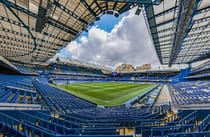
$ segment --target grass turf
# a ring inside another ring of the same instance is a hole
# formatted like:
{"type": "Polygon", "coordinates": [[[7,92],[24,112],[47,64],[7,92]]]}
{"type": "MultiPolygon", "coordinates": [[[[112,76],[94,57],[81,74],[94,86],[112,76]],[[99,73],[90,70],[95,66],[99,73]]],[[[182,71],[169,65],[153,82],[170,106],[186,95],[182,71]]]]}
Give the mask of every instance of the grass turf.
{"type": "Polygon", "coordinates": [[[60,85],[59,88],[74,95],[82,98],[99,105],[108,106],[115,106],[120,105],[124,103],[134,97],[143,93],[156,86],[155,84],[145,84],[117,82],[104,82],[102,83],[84,83],[72,84],[68,84],[60,85]]]}

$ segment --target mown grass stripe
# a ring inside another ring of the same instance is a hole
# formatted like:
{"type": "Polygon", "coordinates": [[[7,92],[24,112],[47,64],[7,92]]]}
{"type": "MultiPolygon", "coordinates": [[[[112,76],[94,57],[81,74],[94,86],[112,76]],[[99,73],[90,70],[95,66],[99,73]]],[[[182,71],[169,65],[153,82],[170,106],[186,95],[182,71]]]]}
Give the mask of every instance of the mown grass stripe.
{"type": "MultiPolygon", "coordinates": [[[[119,92],[120,90],[124,90],[137,87],[143,86],[145,85],[133,84],[122,84],[124,85],[116,86],[111,86],[107,87],[101,86],[99,89],[93,88],[90,86],[90,88],[86,88],[75,85],[63,85],[67,87],[64,87],[70,90],[80,90],[80,92],[84,92],[84,94],[88,94],[89,93],[102,91],[104,91],[98,94],[100,94],[105,93],[103,94],[108,94],[110,92],[114,92],[118,91],[119,92]]],[[[95,94],[97,94],[96,92],[95,94]]]]}
{"type": "Polygon", "coordinates": [[[109,106],[113,106],[120,105],[124,103],[130,99],[138,95],[143,93],[149,89],[155,86],[155,84],[139,84],[135,83],[115,82],[108,82],[104,83],[100,82],[102,83],[86,83],[72,84],[64,85],[60,86],[61,89],[74,95],[85,99],[89,101],[93,102],[100,105],[109,106]]]}

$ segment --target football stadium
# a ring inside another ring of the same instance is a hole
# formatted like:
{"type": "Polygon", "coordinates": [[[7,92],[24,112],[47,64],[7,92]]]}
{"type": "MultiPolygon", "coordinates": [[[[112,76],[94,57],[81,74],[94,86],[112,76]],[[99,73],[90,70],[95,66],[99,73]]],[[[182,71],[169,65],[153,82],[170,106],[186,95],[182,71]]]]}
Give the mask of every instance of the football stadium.
{"type": "Polygon", "coordinates": [[[0,0],[0,136],[5,137],[124,137],[210,137],[210,0],[205,0],[0,0]],[[148,55],[143,35],[130,34],[129,30],[135,32],[141,26],[140,33],[148,34],[150,45],[149,50],[155,50],[148,55]],[[127,22],[129,25],[122,26],[126,21],[126,19],[137,18],[142,20],[145,26],[141,25],[140,21],[127,22]],[[156,57],[160,65],[156,69],[148,59],[156,57]],[[63,51],[71,47],[72,57],[65,57],[66,52],[63,51]],[[102,21],[106,29],[102,31],[98,31],[102,21]],[[105,56],[104,60],[97,64],[97,60],[105,56]],[[108,32],[109,25],[113,25],[112,30],[108,32]],[[99,33],[94,36],[92,28],[99,33]],[[118,24],[109,18],[116,18],[118,24]],[[109,17],[108,21],[103,20],[104,17],[109,17]],[[82,58],[73,58],[76,54],[82,58]],[[124,56],[117,57],[120,52],[124,56]],[[135,43],[138,38],[142,41],[135,43]],[[108,59],[111,55],[115,58],[108,59]],[[101,51],[97,49],[102,46],[101,51]],[[139,64],[134,62],[140,60],[139,64]],[[127,26],[128,30],[123,30],[127,26]],[[75,44],[80,45],[75,48],[75,44]],[[129,57],[132,58],[126,62],[129,57]]]}

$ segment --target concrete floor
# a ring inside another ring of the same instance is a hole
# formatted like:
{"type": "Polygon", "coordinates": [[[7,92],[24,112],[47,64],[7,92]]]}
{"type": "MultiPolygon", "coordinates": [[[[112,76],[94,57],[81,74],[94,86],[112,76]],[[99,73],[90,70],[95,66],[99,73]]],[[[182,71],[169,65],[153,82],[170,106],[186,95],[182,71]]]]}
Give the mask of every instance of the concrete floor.
{"type": "Polygon", "coordinates": [[[169,102],[172,102],[169,92],[167,85],[164,85],[161,91],[160,92],[160,93],[155,103],[155,106],[164,105],[165,104],[169,104],[169,102]]]}

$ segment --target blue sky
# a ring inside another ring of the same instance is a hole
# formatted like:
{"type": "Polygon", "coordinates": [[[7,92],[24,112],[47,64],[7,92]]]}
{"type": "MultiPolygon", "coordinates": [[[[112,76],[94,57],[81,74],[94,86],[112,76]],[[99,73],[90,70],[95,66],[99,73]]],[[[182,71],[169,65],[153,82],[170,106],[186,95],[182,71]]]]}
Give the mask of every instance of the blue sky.
{"type": "MultiPolygon", "coordinates": [[[[95,22],[94,25],[95,26],[98,28],[99,28],[106,31],[107,32],[111,32],[112,30],[115,26],[117,24],[121,21],[124,16],[128,15],[128,11],[127,13],[123,14],[118,17],[112,16],[114,15],[110,15],[104,14],[104,15],[100,17],[100,20],[95,22]]],[[[71,54],[65,49],[67,48],[64,48],[60,50],[59,54],[64,57],[69,58],[71,58],[71,54]]],[[[89,33],[84,31],[76,40],[79,44],[81,41],[80,42],[81,37],[89,35],[87,34],[89,33]]],[[[92,29],[89,26],[88,30],[92,29]]]]}
{"type": "MultiPolygon", "coordinates": [[[[123,14],[118,17],[116,17],[112,15],[105,14],[99,18],[101,19],[97,21],[94,23],[94,26],[107,32],[111,32],[112,30],[115,26],[117,24],[121,21],[124,16],[128,15],[128,11],[127,13],[123,14]]],[[[88,34],[89,33],[84,31],[81,35],[82,36],[80,36],[75,40],[78,42],[80,42],[80,38],[83,36],[87,36],[88,34]]],[[[90,27],[87,29],[89,30],[92,28],[90,27]]]]}
{"type": "Polygon", "coordinates": [[[105,30],[107,32],[111,32],[111,31],[114,27],[115,25],[119,23],[119,21],[121,21],[123,17],[124,16],[126,16],[126,14],[124,14],[122,15],[121,15],[118,17],[116,17],[112,15],[103,15],[100,19],[99,21],[95,22],[95,26],[96,26],[101,29],[105,30]]]}

